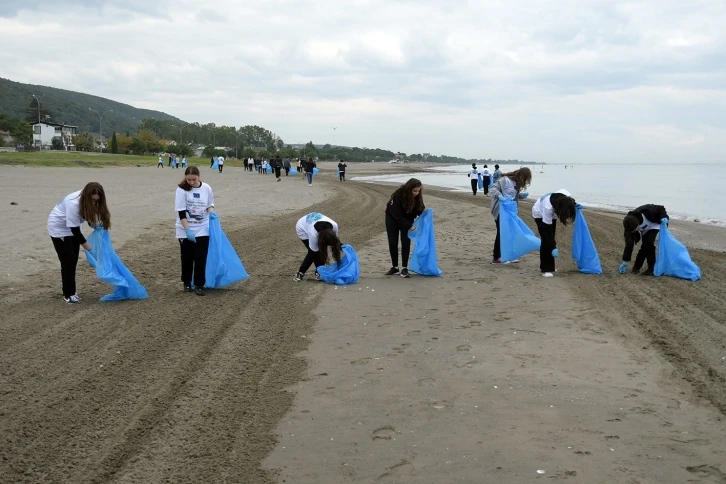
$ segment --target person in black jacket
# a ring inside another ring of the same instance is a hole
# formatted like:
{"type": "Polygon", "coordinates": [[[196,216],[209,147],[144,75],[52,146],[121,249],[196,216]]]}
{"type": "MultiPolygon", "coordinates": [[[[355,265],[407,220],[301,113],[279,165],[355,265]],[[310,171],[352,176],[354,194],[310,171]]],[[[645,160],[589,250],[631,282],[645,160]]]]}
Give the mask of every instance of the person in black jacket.
{"type": "Polygon", "coordinates": [[[343,182],[345,181],[345,171],[347,167],[347,164],[341,159],[338,165],[339,177],[340,181],[343,182]]]}
{"type": "Polygon", "coordinates": [[[289,174],[291,168],[291,164],[289,158],[285,158],[283,161],[283,166],[287,177],[289,174]]]}
{"type": "Polygon", "coordinates": [[[316,169],[316,164],[312,157],[309,157],[307,162],[305,163],[304,167],[306,174],[307,179],[309,186],[311,186],[314,172],[315,167],[316,169]]]}
{"type": "Polygon", "coordinates": [[[392,265],[386,275],[400,274],[404,278],[410,277],[407,265],[410,253],[410,239],[408,235],[408,230],[416,230],[413,226],[414,221],[425,209],[422,194],[422,184],[420,180],[411,177],[405,184],[400,186],[392,195],[385,209],[386,216],[385,220],[392,265]],[[402,268],[399,273],[398,260],[398,248],[399,232],[401,243],[402,268]]]}
{"type": "Polygon", "coordinates": [[[272,162],[272,166],[276,177],[278,182],[281,180],[281,175],[282,163],[281,158],[279,154],[277,154],[272,162]]]}
{"type": "Polygon", "coordinates": [[[636,274],[640,273],[643,264],[646,260],[648,267],[642,275],[653,275],[653,270],[655,266],[656,256],[655,240],[659,232],[661,223],[668,223],[669,217],[664,206],[651,204],[647,204],[637,208],[627,214],[623,220],[625,247],[619,271],[623,275],[627,270],[627,263],[630,262],[634,245],[641,241],[641,246],[636,257],[632,272],[636,274]]]}

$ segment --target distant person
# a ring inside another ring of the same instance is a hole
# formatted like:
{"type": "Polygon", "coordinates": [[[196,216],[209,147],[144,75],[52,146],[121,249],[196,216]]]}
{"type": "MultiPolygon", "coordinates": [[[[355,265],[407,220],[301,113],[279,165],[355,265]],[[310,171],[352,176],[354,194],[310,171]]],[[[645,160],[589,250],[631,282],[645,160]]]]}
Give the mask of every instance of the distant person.
{"type": "Polygon", "coordinates": [[[159,156],[158,160],[157,169],[160,165],[161,168],[164,168],[164,161],[162,157],[160,156],[159,156]]]}
{"type": "Polygon", "coordinates": [[[183,157],[182,162],[182,167],[186,168],[188,164],[188,162],[187,157],[183,157]]]}
{"type": "Polygon", "coordinates": [[[283,161],[283,166],[287,177],[288,176],[291,169],[291,163],[289,158],[285,158],[283,161]]]}
{"type": "Polygon", "coordinates": [[[305,170],[308,183],[309,186],[312,186],[312,182],[314,171],[316,167],[316,164],[312,157],[309,157],[308,160],[305,165],[305,170]]]}
{"type": "Polygon", "coordinates": [[[492,176],[493,178],[492,182],[496,183],[498,179],[502,176],[502,172],[500,171],[499,166],[498,164],[495,164],[494,169],[495,167],[495,170],[492,176]]]}
{"type": "Polygon", "coordinates": [[[47,221],[47,229],[61,265],[62,287],[64,301],[69,304],[76,304],[80,302],[77,290],[75,278],[78,259],[81,246],[89,252],[92,248],[81,232],[81,227],[85,221],[92,227],[101,225],[107,230],[111,228],[110,215],[106,203],[106,196],[103,188],[98,182],[90,182],[81,190],[72,193],[68,195],[52,209],[47,221]]]}
{"type": "Polygon", "coordinates": [[[277,182],[281,181],[281,176],[282,162],[279,154],[275,156],[273,167],[277,182]]]}
{"type": "Polygon", "coordinates": [[[655,241],[660,229],[660,223],[668,223],[669,217],[664,206],[651,204],[647,204],[639,207],[628,213],[623,220],[625,247],[619,271],[623,275],[627,270],[627,264],[631,259],[633,249],[635,244],[642,242],[631,273],[638,274],[646,260],[648,266],[643,275],[653,275],[656,259],[656,252],[655,241]]]}
{"type": "Polygon", "coordinates": [[[468,173],[468,176],[470,179],[471,188],[474,196],[476,195],[478,187],[478,179],[481,171],[477,169],[476,163],[472,163],[471,168],[468,173]]]}
{"type": "Polygon", "coordinates": [[[532,209],[532,215],[535,220],[541,238],[540,259],[540,269],[544,277],[553,277],[555,270],[555,259],[560,255],[556,243],[556,225],[558,219],[565,226],[575,218],[577,205],[575,200],[567,190],[561,189],[554,193],[545,195],[538,199],[532,209]]]}
{"type": "Polygon", "coordinates": [[[482,177],[484,194],[487,195],[489,194],[489,188],[492,182],[491,178],[491,174],[489,170],[487,165],[486,164],[483,166],[482,173],[482,177]]]}
{"type": "Polygon", "coordinates": [[[418,179],[412,178],[394,191],[386,206],[385,215],[385,223],[392,265],[386,275],[394,275],[399,274],[404,278],[409,278],[410,276],[407,266],[410,253],[410,239],[408,235],[408,230],[416,230],[413,226],[415,219],[422,214],[425,209],[422,193],[422,184],[418,179]],[[398,243],[400,234],[401,245],[401,261],[402,267],[399,272],[398,243]]]}
{"type": "Polygon", "coordinates": [[[170,167],[172,166],[173,156],[170,154],[168,158],[168,163],[170,167]]]}
{"type": "Polygon", "coordinates": [[[218,169],[220,173],[222,173],[224,164],[224,157],[221,156],[217,158],[218,164],[218,169]]]}
{"type": "Polygon", "coordinates": [[[210,168],[214,168],[213,167],[215,161],[215,157],[213,156],[212,156],[210,162],[210,168]]]}
{"type": "Polygon", "coordinates": [[[193,292],[200,297],[205,295],[204,288],[206,281],[205,274],[209,245],[209,221],[215,207],[213,191],[209,185],[202,182],[199,169],[195,166],[188,166],[184,178],[179,184],[176,190],[175,200],[176,222],[176,236],[180,245],[182,270],[181,277],[184,292],[193,292]],[[192,289],[192,278],[196,286],[192,289]]]}
{"type": "Polygon", "coordinates": [[[330,251],[336,263],[340,263],[342,258],[342,245],[338,237],[338,226],[336,222],[320,213],[314,212],[300,218],[297,222],[295,228],[298,236],[307,249],[307,253],[298,271],[292,280],[299,283],[304,277],[307,270],[314,264],[316,269],[313,278],[317,281],[321,280],[317,268],[328,263],[330,251]]]}
{"type": "MultiPolygon", "coordinates": [[[[512,200],[517,202],[528,197],[528,193],[524,191],[531,182],[532,176],[530,168],[522,168],[513,172],[505,174],[492,186],[491,191],[490,211],[495,221],[496,231],[493,254],[492,264],[501,264],[500,225],[499,220],[500,202],[504,200],[512,200]]],[[[485,188],[488,182],[485,182],[485,188]]]]}
{"type": "Polygon", "coordinates": [[[339,177],[340,181],[343,182],[345,181],[345,173],[347,166],[347,164],[341,159],[338,165],[339,177]]]}

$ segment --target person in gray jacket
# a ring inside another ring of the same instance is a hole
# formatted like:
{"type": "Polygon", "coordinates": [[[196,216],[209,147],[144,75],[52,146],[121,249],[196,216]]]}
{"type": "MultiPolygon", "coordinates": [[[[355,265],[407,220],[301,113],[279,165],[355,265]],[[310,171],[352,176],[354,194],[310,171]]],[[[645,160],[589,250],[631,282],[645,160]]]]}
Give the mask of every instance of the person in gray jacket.
{"type": "Polygon", "coordinates": [[[489,193],[491,198],[490,211],[495,220],[496,230],[492,264],[501,264],[501,253],[500,230],[499,218],[500,202],[507,199],[516,201],[528,198],[528,193],[523,191],[531,183],[532,175],[529,168],[521,168],[513,172],[501,175],[491,188],[489,193]]]}

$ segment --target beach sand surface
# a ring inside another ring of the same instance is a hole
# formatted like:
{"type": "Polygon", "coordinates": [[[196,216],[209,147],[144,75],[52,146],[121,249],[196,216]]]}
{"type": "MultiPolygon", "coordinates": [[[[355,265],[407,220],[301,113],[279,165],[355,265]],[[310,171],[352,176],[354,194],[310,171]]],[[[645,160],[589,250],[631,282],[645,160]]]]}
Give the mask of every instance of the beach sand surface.
{"type": "MultiPolygon", "coordinates": [[[[383,276],[389,265],[382,211],[393,187],[336,181],[334,164],[325,164],[311,188],[300,178],[275,179],[233,169],[202,175],[214,188],[222,224],[252,278],[201,298],[180,292],[178,251],[173,234],[173,190],[182,172],[149,168],[87,169],[8,168],[2,182],[2,203],[10,207],[9,234],[2,242],[0,365],[0,482],[340,483],[345,482],[530,482],[537,478],[583,482],[724,482],[726,474],[724,364],[724,253],[697,247],[690,252],[705,276],[698,282],[614,274],[623,245],[616,215],[586,212],[606,273],[601,276],[580,275],[568,259],[571,228],[557,232],[562,253],[557,278],[540,278],[536,253],[518,263],[494,268],[489,264],[494,228],[484,197],[426,189],[427,205],[435,209],[441,278],[383,276]],[[81,260],[78,279],[83,304],[68,307],[60,299],[59,267],[44,227],[48,212],[62,196],[93,179],[107,187],[114,225],[111,233],[120,257],[150,292],[148,301],[97,302],[109,290],[81,260]],[[314,209],[339,221],[342,240],[357,248],[361,261],[361,282],[347,288],[291,279],[305,252],[293,231],[296,219],[314,209]]],[[[693,224],[673,224],[696,241],[712,237],[709,247],[720,247],[725,233],[693,224]]],[[[350,164],[348,175],[410,170],[416,167],[350,164]]]]}

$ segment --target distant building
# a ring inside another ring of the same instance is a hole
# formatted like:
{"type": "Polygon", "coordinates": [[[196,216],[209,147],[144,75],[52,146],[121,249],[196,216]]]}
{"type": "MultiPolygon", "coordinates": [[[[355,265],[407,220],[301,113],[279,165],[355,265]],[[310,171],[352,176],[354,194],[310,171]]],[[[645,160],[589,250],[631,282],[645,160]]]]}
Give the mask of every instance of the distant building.
{"type": "Polygon", "coordinates": [[[4,145],[9,145],[13,143],[13,138],[8,131],[4,131],[0,130],[0,140],[2,140],[4,145]]]}
{"type": "Polygon", "coordinates": [[[61,138],[64,147],[66,151],[75,151],[75,146],[73,142],[73,138],[77,133],[77,126],[68,125],[48,121],[40,123],[33,124],[33,145],[39,149],[50,149],[52,145],[52,140],[55,136],[61,138]]]}

